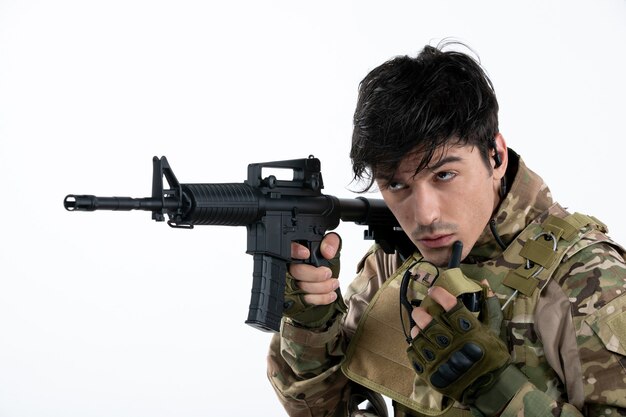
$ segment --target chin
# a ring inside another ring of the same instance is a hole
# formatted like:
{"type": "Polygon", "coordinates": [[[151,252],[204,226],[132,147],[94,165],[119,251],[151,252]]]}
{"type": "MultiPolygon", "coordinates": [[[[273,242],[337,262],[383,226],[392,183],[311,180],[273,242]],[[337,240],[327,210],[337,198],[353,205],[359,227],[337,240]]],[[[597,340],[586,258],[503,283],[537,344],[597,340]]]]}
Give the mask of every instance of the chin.
{"type": "Polygon", "coordinates": [[[429,249],[424,251],[418,248],[425,260],[433,264],[438,267],[445,267],[449,264],[450,252],[449,248],[442,248],[441,250],[437,250],[429,249]]]}

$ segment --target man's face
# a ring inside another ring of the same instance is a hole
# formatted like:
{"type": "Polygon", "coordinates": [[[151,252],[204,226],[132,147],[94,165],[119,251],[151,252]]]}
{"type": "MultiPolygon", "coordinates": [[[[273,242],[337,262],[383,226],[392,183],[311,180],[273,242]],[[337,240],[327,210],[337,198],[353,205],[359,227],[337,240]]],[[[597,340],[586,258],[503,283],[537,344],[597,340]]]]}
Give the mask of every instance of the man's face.
{"type": "Polygon", "coordinates": [[[415,170],[421,158],[421,154],[413,154],[405,157],[391,181],[377,180],[383,198],[407,234],[427,261],[439,266],[446,266],[450,259],[452,244],[459,239],[463,244],[462,259],[468,254],[488,223],[499,200],[499,185],[505,166],[490,171],[476,147],[467,146],[449,146],[438,149],[427,167],[415,175],[415,170]]]}

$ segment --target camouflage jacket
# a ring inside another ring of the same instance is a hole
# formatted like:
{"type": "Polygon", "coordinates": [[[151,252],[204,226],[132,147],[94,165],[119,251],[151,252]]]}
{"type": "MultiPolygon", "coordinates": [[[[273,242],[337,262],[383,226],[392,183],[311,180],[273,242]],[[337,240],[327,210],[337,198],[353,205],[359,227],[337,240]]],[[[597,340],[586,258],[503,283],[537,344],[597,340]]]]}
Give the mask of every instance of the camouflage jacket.
{"type": "MultiPolygon", "coordinates": [[[[509,307],[502,334],[509,347],[513,361],[530,380],[513,399],[501,415],[536,416],[609,416],[626,415],[626,296],[622,295],[626,287],[626,264],[621,247],[612,242],[602,230],[593,230],[565,255],[556,268],[537,303],[525,311],[524,296],[515,298],[509,307]]],[[[359,273],[346,292],[347,314],[336,318],[326,329],[309,330],[285,319],[281,330],[272,340],[268,357],[268,376],[289,416],[345,416],[351,393],[358,388],[342,371],[350,342],[361,325],[368,305],[402,263],[397,255],[387,255],[374,246],[359,265],[359,273]]],[[[541,221],[555,207],[549,190],[540,177],[527,168],[520,158],[511,188],[494,217],[499,237],[509,247],[516,244],[521,231],[531,223],[541,221]]],[[[518,266],[506,260],[490,228],[486,228],[464,263],[473,273],[488,265],[497,269],[510,269],[518,266]]],[[[414,389],[413,396],[429,396],[431,390],[423,384],[414,389]]],[[[411,415],[411,411],[399,406],[395,415],[411,415]]],[[[511,295],[494,290],[503,301],[511,295]]]]}

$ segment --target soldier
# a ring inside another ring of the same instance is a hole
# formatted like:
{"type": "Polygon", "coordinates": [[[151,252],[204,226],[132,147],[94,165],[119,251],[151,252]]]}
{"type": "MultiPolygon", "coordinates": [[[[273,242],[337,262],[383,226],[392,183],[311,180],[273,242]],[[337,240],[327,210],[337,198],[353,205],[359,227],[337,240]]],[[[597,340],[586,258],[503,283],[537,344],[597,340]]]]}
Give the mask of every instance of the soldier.
{"type": "MultiPolygon", "coordinates": [[[[280,333],[272,339],[268,361],[268,376],[289,416],[388,415],[381,394],[392,399],[395,416],[468,416],[472,415],[569,416],[626,416],[626,267],[623,248],[608,238],[606,226],[592,216],[569,212],[553,201],[548,187],[506,143],[498,128],[498,104],[491,82],[476,59],[443,43],[437,47],[426,46],[417,57],[397,57],[372,70],[359,85],[351,153],[355,179],[366,181],[365,190],[377,184],[385,201],[414,245],[412,252],[387,255],[375,244],[359,264],[359,273],[342,298],[338,280],[340,237],[334,233],[327,234],[320,249],[324,257],[331,260],[332,268],[293,263],[289,269],[286,296],[292,306],[285,313],[280,333]]],[[[293,259],[306,259],[310,255],[305,247],[293,243],[293,259]]]]}

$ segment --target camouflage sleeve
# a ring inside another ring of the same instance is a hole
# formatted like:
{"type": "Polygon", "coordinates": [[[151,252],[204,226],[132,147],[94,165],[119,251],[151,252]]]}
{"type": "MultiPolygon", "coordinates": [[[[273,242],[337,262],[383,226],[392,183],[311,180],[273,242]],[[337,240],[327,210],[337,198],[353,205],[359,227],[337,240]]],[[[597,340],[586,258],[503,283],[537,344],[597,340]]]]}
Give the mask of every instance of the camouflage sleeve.
{"type": "Polygon", "coordinates": [[[576,338],[582,370],[584,397],[583,413],[590,416],[609,416],[626,415],[626,268],[626,264],[622,255],[614,246],[607,243],[601,243],[589,247],[568,260],[563,267],[568,269],[561,285],[571,302],[571,310],[576,331],[576,338]]]}
{"type": "Polygon", "coordinates": [[[570,417],[582,417],[584,416],[593,417],[608,416],[606,417],[626,416],[626,409],[602,404],[589,404],[584,407],[582,411],[571,404],[558,401],[529,383],[514,397],[499,417],[542,417],[547,416],[570,417]]]}
{"type": "Polygon", "coordinates": [[[539,390],[529,382],[517,394],[511,401],[500,416],[503,417],[541,417],[548,416],[571,417],[578,417],[585,416],[577,408],[570,404],[558,402],[544,392],[539,390]]]}
{"type": "Polygon", "coordinates": [[[339,368],[344,352],[344,344],[341,334],[341,320],[336,319],[327,330],[318,332],[296,326],[284,320],[281,332],[272,338],[268,360],[268,377],[288,415],[302,417],[334,415],[335,411],[345,403],[348,395],[348,381],[339,368]]]}
{"type": "Polygon", "coordinates": [[[340,369],[348,342],[369,302],[385,280],[398,267],[399,261],[395,255],[387,255],[375,245],[363,258],[357,268],[357,276],[348,287],[345,298],[348,309],[347,314],[338,315],[327,329],[317,331],[300,327],[287,319],[283,320],[281,331],[272,338],[268,359],[267,375],[282,404],[290,416],[321,416],[340,415],[347,410],[350,395],[355,385],[346,378],[340,369]]]}
{"type": "MultiPolygon", "coordinates": [[[[626,416],[626,264],[620,252],[608,242],[592,245],[578,252],[562,264],[553,277],[568,299],[574,327],[577,354],[582,376],[581,392],[582,404],[577,407],[550,394],[550,390],[545,392],[529,384],[513,398],[501,416],[519,416],[528,417],[551,416],[582,416],[599,417],[626,416]]],[[[563,367],[573,367],[579,364],[563,363],[563,367]]]]}

